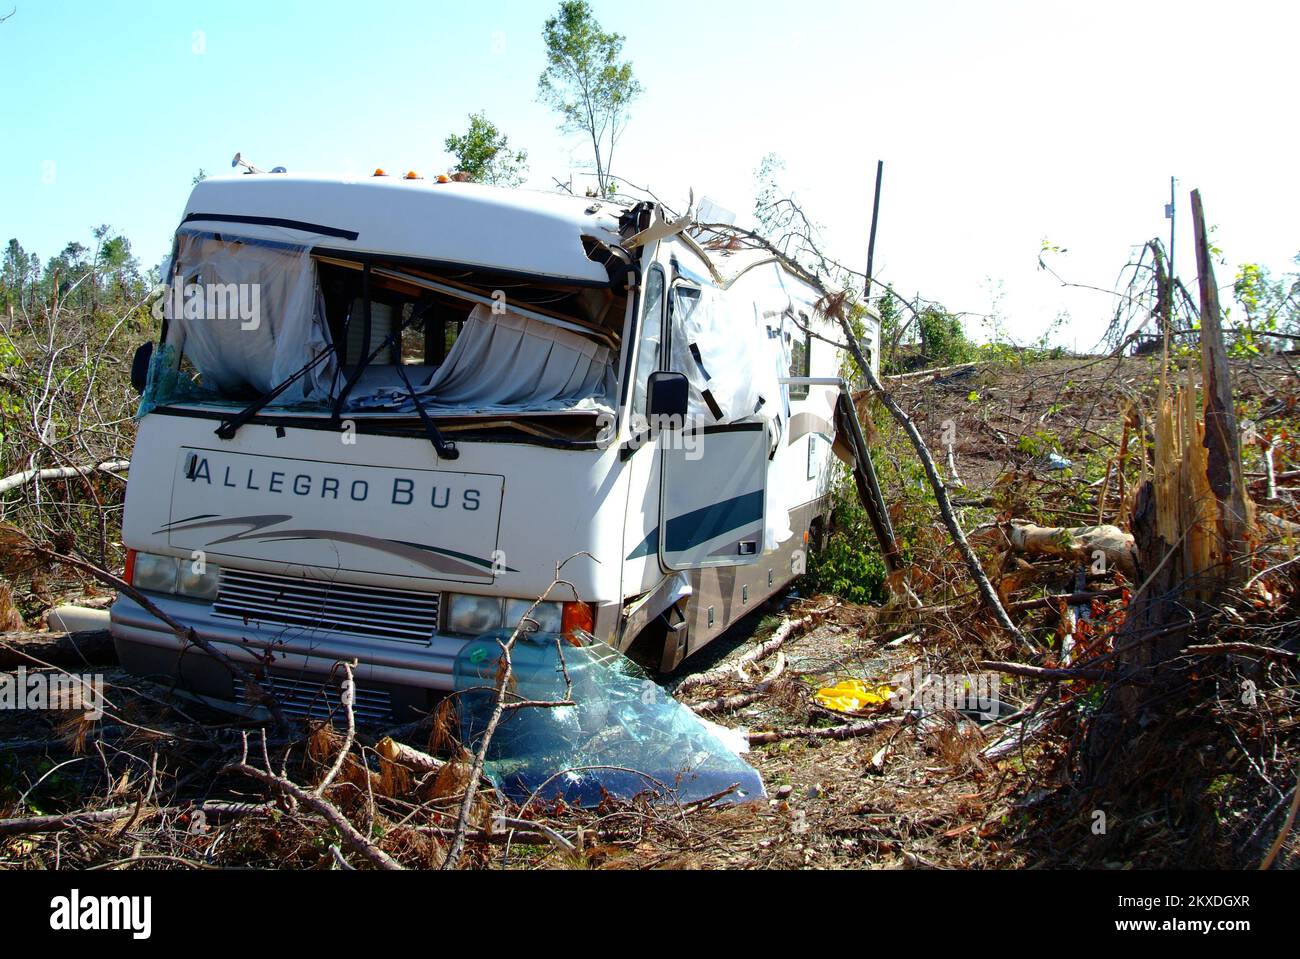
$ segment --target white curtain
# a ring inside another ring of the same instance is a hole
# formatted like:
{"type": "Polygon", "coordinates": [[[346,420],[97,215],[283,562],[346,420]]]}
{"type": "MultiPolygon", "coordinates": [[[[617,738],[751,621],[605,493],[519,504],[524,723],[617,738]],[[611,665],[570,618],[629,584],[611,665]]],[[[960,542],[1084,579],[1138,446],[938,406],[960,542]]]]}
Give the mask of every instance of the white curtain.
{"type": "Polygon", "coordinates": [[[589,398],[603,400],[612,395],[612,363],[609,349],[573,332],[508,311],[496,314],[481,304],[472,311],[443,364],[418,391],[441,406],[454,405],[469,407],[535,406],[589,398]]]}
{"type": "MultiPolygon", "coordinates": [[[[192,231],[178,233],[178,255],[164,309],[168,320],[167,344],[182,354],[199,373],[203,387],[223,395],[267,392],[298,372],[304,365],[330,347],[318,300],[315,267],[307,247],[226,237],[192,231]]],[[[276,401],[281,404],[326,398],[334,370],[333,357],[323,360],[276,401]]]]}

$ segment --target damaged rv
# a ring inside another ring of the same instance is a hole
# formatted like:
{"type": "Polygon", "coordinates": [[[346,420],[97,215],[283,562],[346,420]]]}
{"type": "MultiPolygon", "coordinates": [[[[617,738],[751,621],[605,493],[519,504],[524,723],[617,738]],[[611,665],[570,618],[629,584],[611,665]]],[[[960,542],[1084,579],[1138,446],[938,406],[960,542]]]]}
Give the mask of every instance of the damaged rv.
{"type": "MultiPolygon", "coordinates": [[[[132,376],[143,398],[125,508],[126,579],[168,613],[259,675],[288,710],[318,714],[329,708],[335,663],[356,660],[358,718],[403,719],[452,687],[456,654],[476,636],[516,625],[543,593],[529,621],[545,633],[584,630],[652,667],[670,670],[801,574],[808,542],[827,520],[842,357],[832,343],[817,337],[816,294],[771,256],[723,242],[685,218],[668,221],[659,207],[410,178],[346,179],[257,173],[201,181],[188,200],[167,270],[161,339],[140,349],[132,376]]],[[[112,607],[112,633],[123,665],[216,703],[244,702],[238,680],[124,594],[112,607]]]]}

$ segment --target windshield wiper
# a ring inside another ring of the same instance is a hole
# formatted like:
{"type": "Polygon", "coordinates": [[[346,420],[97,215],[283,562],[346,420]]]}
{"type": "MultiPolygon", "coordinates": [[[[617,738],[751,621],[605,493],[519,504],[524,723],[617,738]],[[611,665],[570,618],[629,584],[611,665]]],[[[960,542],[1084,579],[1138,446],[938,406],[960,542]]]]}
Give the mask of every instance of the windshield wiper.
{"type": "Polygon", "coordinates": [[[281,395],[291,386],[331,355],[338,352],[332,343],[330,349],[321,352],[291,376],[228,419],[223,421],[215,432],[218,437],[225,440],[233,439],[240,428],[245,425],[263,409],[281,395]]]}
{"type": "MultiPolygon", "coordinates": [[[[396,367],[400,377],[405,385],[426,434],[439,457],[450,461],[458,459],[459,453],[455,443],[446,439],[426,411],[418,394],[405,371],[400,352],[400,336],[405,329],[424,317],[433,307],[433,301],[429,300],[420,308],[411,311],[411,315],[398,326],[381,344],[362,359],[347,381],[335,402],[334,411],[334,423],[340,423],[343,404],[365,370],[376,357],[387,349],[395,348],[398,353],[396,367]]],[[[368,343],[370,326],[369,308],[367,304],[364,326],[368,343]]]]}
{"type": "MultiPolygon", "coordinates": [[[[434,305],[431,299],[420,309],[412,310],[411,315],[376,348],[363,358],[346,381],[333,406],[333,422],[336,427],[340,424],[343,405],[363,373],[380,353],[389,348],[399,349],[397,369],[410,397],[427,436],[441,459],[458,460],[459,452],[455,443],[446,439],[426,411],[418,394],[404,369],[400,354],[400,335],[406,328],[425,316],[434,305]]],[[[216,431],[218,437],[225,440],[233,439],[238,431],[291,386],[331,355],[338,357],[340,368],[344,362],[336,343],[331,342],[329,349],[320,353],[291,376],[228,419],[222,422],[216,431]]],[[[363,273],[364,323],[363,329],[364,341],[369,342],[371,330],[371,316],[369,296],[369,265],[363,273]]],[[[353,318],[349,313],[345,326],[345,333],[353,318]]]]}
{"type": "Polygon", "coordinates": [[[448,460],[456,460],[459,456],[459,452],[454,442],[447,440],[443,435],[425,409],[417,392],[414,388],[399,358],[397,368],[398,372],[406,387],[424,428],[426,434],[440,458],[448,460]]]}

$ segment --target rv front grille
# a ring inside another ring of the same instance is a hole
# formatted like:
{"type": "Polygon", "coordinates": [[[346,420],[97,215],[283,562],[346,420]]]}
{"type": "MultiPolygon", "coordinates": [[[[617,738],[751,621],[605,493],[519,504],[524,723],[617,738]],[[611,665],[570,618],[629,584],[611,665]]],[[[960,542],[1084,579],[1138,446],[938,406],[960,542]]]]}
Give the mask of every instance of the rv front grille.
{"type": "Polygon", "coordinates": [[[305,629],[320,629],[361,636],[430,645],[438,624],[439,594],[325,581],[223,568],[219,576],[218,593],[213,609],[213,616],[249,623],[274,624],[305,629]]]}
{"type": "MultiPolygon", "coordinates": [[[[337,685],[311,680],[273,676],[259,679],[259,685],[276,700],[281,709],[286,715],[299,718],[336,721],[342,724],[347,720],[341,702],[341,691],[337,685]]],[[[379,725],[390,722],[392,717],[392,702],[388,692],[357,686],[353,715],[358,723],[379,725]]],[[[234,680],[234,692],[236,701],[242,704],[250,703],[245,683],[236,676],[234,680]]]]}

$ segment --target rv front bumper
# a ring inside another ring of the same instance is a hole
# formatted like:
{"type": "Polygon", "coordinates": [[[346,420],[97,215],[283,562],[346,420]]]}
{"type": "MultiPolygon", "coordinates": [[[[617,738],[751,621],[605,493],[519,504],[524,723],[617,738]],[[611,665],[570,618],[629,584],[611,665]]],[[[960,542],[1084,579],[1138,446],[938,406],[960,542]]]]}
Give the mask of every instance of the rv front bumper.
{"type": "MultiPolygon", "coordinates": [[[[374,691],[374,702],[390,701],[394,720],[405,721],[408,713],[426,711],[440,693],[452,690],[454,659],[469,639],[435,633],[427,643],[379,640],[320,629],[246,624],[214,616],[211,604],[150,593],[150,600],[175,620],[193,629],[230,659],[273,681],[277,694],[281,687],[294,691],[337,682],[337,663],[356,661],[355,676],[359,692],[374,691]]],[[[194,646],[183,643],[170,628],[130,598],[120,594],[111,609],[111,628],[120,661],[133,674],[163,678],[185,692],[221,703],[239,703],[242,695],[235,678],[220,664],[194,646]]]]}

